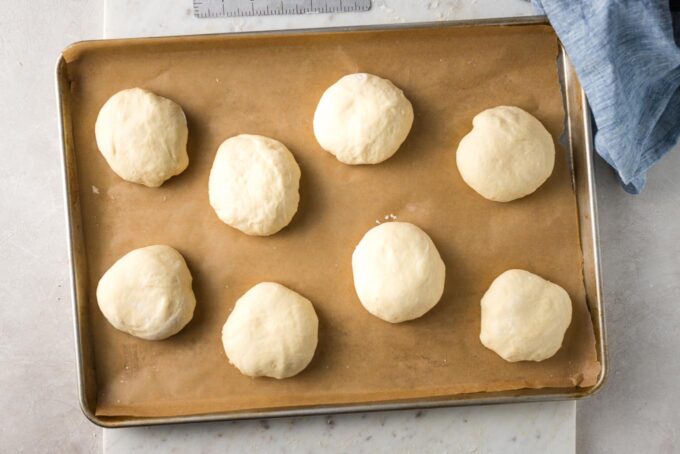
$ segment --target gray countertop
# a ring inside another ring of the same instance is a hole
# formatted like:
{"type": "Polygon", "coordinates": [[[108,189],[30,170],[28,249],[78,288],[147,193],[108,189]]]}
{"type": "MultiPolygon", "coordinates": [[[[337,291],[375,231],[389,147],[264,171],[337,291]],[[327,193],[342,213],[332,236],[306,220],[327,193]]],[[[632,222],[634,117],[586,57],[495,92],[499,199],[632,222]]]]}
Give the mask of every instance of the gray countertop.
{"type": "Polygon", "coordinates": [[[604,293],[610,368],[607,381],[600,393],[577,404],[577,452],[620,453],[680,453],[680,355],[678,351],[680,344],[680,147],[676,146],[648,175],[648,185],[640,196],[632,196],[621,190],[613,172],[600,158],[596,162],[604,293]]]}
{"type": "MultiPolygon", "coordinates": [[[[83,417],[77,404],[71,311],[68,293],[67,257],[53,75],[54,60],[63,47],[74,41],[102,36],[102,1],[36,0],[32,2],[12,2],[0,9],[0,54],[4,62],[0,75],[0,119],[1,155],[0,240],[0,294],[2,298],[0,325],[0,415],[5,422],[0,429],[0,446],[11,452],[98,452],[102,432],[83,417]]],[[[620,189],[611,169],[598,158],[596,163],[607,325],[609,337],[610,369],[606,386],[598,395],[577,404],[577,452],[680,452],[680,425],[677,418],[680,407],[680,276],[680,147],[675,150],[650,172],[648,186],[641,196],[630,196],[620,189]]],[[[325,450],[340,450],[341,446],[325,446],[325,450]]]]}

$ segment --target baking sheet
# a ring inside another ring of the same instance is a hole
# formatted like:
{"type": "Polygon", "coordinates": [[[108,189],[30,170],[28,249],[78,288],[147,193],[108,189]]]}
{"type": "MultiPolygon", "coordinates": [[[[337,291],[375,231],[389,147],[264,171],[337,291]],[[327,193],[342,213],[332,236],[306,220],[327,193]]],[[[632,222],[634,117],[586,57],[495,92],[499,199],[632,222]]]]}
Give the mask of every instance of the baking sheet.
{"type": "Polygon", "coordinates": [[[471,129],[471,118],[482,109],[502,104],[518,105],[537,116],[557,140],[562,131],[564,115],[556,69],[557,40],[548,25],[396,30],[312,35],[204,37],[148,41],[84,43],[65,51],[71,87],[73,133],[88,276],[88,311],[97,385],[97,416],[161,416],[434,398],[474,392],[549,387],[585,387],[595,384],[599,372],[592,324],[585,301],[576,207],[566,150],[559,148],[553,175],[535,195],[505,205],[484,200],[464,184],[455,167],[455,149],[460,138],[471,129]],[[221,223],[208,204],[207,179],[216,149],[223,140],[238,133],[264,134],[280,140],[291,149],[302,169],[300,210],[289,227],[269,238],[250,238],[221,223]],[[351,276],[351,252],[363,233],[388,217],[416,223],[431,235],[447,265],[446,287],[441,303],[419,320],[391,326],[367,314],[355,296],[351,276]],[[228,363],[221,347],[220,330],[236,299],[255,283],[265,280],[279,281],[312,299],[320,319],[319,347],[313,361],[301,375],[283,381],[244,377],[228,363]],[[179,334],[161,343],[136,339],[113,329],[98,311],[94,293],[98,279],[115,260],[133,248],[159,243],[170,244],[184,254],[193,274],[197,305],[194,320],[179,334]],[[189,126],[190,168],[156,190],[126,183],[113,174],[96,148],[93,130],[98,110],[112,93],[137,85],[177,101],[186,110],[189,126]],[[411,135],[393,158],[377,166],[344,166],[318,147],[310,121],[322,91],[345,73],[367,71],[395,81],[412,101],[416,115],[411,135]],[[573,320],[559,354],[541,363],[506,363],[479,343],[479,299],[493,279],[505,269],[526,268],[564,286],[574,302],[573,320]]]}

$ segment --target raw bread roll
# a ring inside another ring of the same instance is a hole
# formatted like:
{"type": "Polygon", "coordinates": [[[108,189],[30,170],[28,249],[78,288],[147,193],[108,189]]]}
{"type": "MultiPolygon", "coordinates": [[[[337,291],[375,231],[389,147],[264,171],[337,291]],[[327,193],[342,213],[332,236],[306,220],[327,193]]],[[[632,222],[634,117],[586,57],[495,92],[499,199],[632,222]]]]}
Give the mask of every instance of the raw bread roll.
{"type": "Polygon", "coordinates": [[[142,184],[151,187],[158,187],[166,180],[186,170],[189,161],[186,148],[188,134],[186,118],[180,106],[172,101],[140,88],[133,88],[118,92],[103,105],[96,120],[95,131],[97,146],[113,171],[126,181],[142,184]]]}
{"type": "Polygon", "coordinates": [[[225,223],[249,235],[268,236],[277,232],[289,224],[297,210],[299,201],[299,182],[301,174],[299,167],[290,151],[281,143],[273,139],[261,136],[244,134],[227,139],[218,149],[209,177],[209,200],[218,217],[225,223]]]}
{"type": "Polygon", "coordinates": [[[481,300],[481,328],[480,339],[483,345],[492,350],[508,362],[525,361],[540,361],[552,357],[560,348],[566,331],[571,322],[572,312],[572,304],[568,294],[563,288],[528,271],[513,269],[503,273],[496,278],[481,300]]]}
{"type": "Polygon", "coordinates": [[[555,149],[552,137],[539,120],[518,107],[500,106],[481,112],[473,118],[473,130],[463,138],[458,147],[456,156],[458,169],[464,181],[473,189],[487,199],[500,202],[508,202],[525,196],[532,193],[545,182],[552,172],[555,158],[555,149]]]}
{"type": "Polygon", "coordinates": [[[367,73],[358,73],[344,76],[324,92],[315,111],[313,125],[316,138],[321,147],[336,156],[337,159],[346,164],[374,164],[382,162],[392,156],[407,137],[414,118],[412,106],[401,90],[387,80],[367,73]]]}
{"type": "Polygon", "coordinates": [[[104,316],[115,328],[140,338],[151,340],[161,340],[173,335],[180,331],[192,318],[196,302],[192,287],[192,276],[181,254],[171,247],[163,245],[154,245],[133,250],[114,263],[100,279],[96,293],[98,304],[104,316]]]}
{"type": "Polygon", "coordinates": [[[438,303],[443,293],[445,278],[445,265],[430,237],[423,231],[413,224],[401,222],[388,222],[375,227],[367,232],[356,247],[352,257],[352,264],[355,288],[361,303],[371,314],[385,321],[396,323],[414,319],[423,315],[438,303]]]}
{"type": "Polygon", "coordinates": [[[265,376],[280,379],[293,376],[305,369],[312,359],[317,345],[318,333],[318,318],[310,301],[299,294],[277,283],[265,282],[256,285],[246,292],[237,302],[223,327],[222,334],[223,347],[229,360],[242,374],[254,377],[265,376]]]}

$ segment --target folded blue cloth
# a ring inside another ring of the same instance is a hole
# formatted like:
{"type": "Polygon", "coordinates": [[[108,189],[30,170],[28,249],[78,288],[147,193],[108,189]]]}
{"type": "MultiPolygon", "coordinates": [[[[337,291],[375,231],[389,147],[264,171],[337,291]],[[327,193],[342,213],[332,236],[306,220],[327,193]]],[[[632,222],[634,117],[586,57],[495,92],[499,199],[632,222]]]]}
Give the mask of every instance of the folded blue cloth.
{"type": "Polygon", "coordinates": [[[547,16],[569,55],[585,91],[592,110],[596,128],[595,150],[617,171],[626,191],[637,194],[643,189],[647,170],[680,140],[680,35],[680,11],[671,11],[669,0],[532,0],[536,9],[547,16]]]}

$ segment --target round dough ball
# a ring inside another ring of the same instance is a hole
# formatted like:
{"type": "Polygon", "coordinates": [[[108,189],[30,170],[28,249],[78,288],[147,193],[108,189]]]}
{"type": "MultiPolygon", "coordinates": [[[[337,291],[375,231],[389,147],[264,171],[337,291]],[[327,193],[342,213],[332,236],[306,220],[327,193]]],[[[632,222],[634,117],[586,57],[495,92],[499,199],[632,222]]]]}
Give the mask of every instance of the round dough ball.
{"type": "Polygon", "coordinates": [[[503,273],[496,278],[481,300],[481,328],[480,339],[483,345],[492,350],[508,362],[525,361],[541,361],[551,357],[560,349],[564,335],[571,321],[572,313],[572,304],[568,294],[563,288],[528,271],[513,269],[503,273]]]}
{"type": "Polygon", "coordinates": [[[355,288],[361,304],[373,315],[388,322],[397,323],[417,318],[423,315],[436,305],[443,294],[445,279],[445,265],[430,237],[422,230],[413,224],[401,222],[388,222],[375,227],[367,232],[356,247],[352,257],[352,264],[355,288]]]}
{"type": "Polygon", "coordinates": [[[165,180],[179,174],[187,168],[189,162],[186,148],[188,135],[186,118],[180,106],[172,101],[140,88],[133,88],[118,92],[103,105],[96,120],[95,131],[97,146],[113,171],[126,181],[142,184],[151,187],[159,187],[165,180]]]}
{"type": "Polygon", "coordinates": [[[394,154],[406,138],[411,128],[414,116],[412,106],[401,90],[390,81],[371,74],[358,73],[344,76],[324,92],[316,109],[313,122],[315,136],[322,148],[336,156],[339,161],[348,164],[375,164],[386,160],[394,154]]]}
{"type": "Polygon", "coordinates": [[[500,106],[481,112],[473,118],[473,130],[463,138],[458,147],[456,156],[458,169],[464,181],[473,189],[487,199],[500,202],[508,202],[531,194],[543,184],[551,174],[554,166],[555,150],[552,137],[539,120],[520,108],[509,106],[500,106]]]}
{"type": "Polygon", "coordinates": [[[133,250],[114,263],[101,278],[97,287],[96,295],[99,307],[105,317],[115,328],[140,338],[151,340],[160,340],[176,334],[192,319],[196,301],[192,288],[192,276],[181,254],[171,247],[164,245],[154,245],[133,250]]]}
{"type": "Polygon", "coordinates": [[[297,210],[299,201],[299,182],[301,174],[300,169],[291,152],[281,143],[273,139],[261,136],[244,134],[227,139],[218,149],[209,177],[209,200],[218,217],[225,223],[249,235],[268,236],[277,232],[289,224],[297,210]]]}
{"type": "Polygon", "coordinates": [[[271,282],[262,282],[251,288],[237,301],[222,330],[222,341],[225,352],[229,360],[242,374],[253,377],[264,376],[280,379],[293,376],[305,369],[312,359],[317,346],[318,334],[318,319],[312,304],[308,299],[280,284],[271,282]]]}

